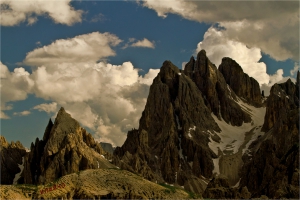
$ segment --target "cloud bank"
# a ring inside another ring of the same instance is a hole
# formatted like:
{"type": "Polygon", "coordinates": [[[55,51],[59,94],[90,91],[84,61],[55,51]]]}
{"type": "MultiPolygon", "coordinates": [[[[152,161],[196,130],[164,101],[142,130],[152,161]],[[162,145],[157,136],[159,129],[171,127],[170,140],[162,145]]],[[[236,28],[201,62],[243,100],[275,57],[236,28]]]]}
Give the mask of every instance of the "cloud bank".
{"type": "Polygon", "coordinates": [[[26,22],[30,25],[35,23],[38,19],[36,18],[39,16],[43,16],[51,18],[54,22],[67,25],[71,25],[78,22],[82,21],[81,16],[82,18],[83,10],[75,10],[70,4],[71,0],[48,1],[40,0],[25,0],[21,1],[11,0],[3,0],[0,2],[1,10],[0,14],[1,20],[0,22],[2,26],[14,26],[19,24],[22,22],[26,22]]]}
{"type": "MultiPolygon", "coordinates": [[[[205,33],[203,41],[199,42],[196,49],[195,53],[199,52],[201,49],[205,49],[210,60],[218,67],[221,63],[223,57],[229,57],[235,60],[242,67],[243,71],[251,77],[255,78],[261,86],[261,90],[264,90],[265,95],[269,95],[270,88],[276,83],[284,82],[290,78],[295,82],[295,79],[289,76],[285,77],[283,75],[284,73],[282,69],[277,70],[275,74],[271,75],[267,74],[267,67],[265,63],[259,61],[262,57],[260,49],[255,47],[249,48],[244,44],[240,42],[228,38],[224,31],[213,27],[212,27],[205,33]]],[[[299,69],[296,62],[293,70],[291,70],[291,76],[299,69]]]]}
{"type": "Polygon", "coordinates": [[[28,65],[34,66],[38,66],[46,64],[68,63],[89,62],[94,62],[110,56],[114,56],[115,52],[112,48],[119,44],[123,40],[120,40],[115,34],[94,32],[93,33],[85,34],[77,36],[73,38],[65,39],[60,39],[55,41],[49,45],[39,48],[27,53],[24,63],[28,65]]]}
{"type": "Polygon", "coordinates": [[[158,16],[165,17],[170,13],[179,15],[186,19],[213,24],[218,23],[223,29],[223,34],[227,36],[229,39],[240,42],[252,48],[259,48],[264,52],[277,60],[284,60],[291,58],[297,61],[299,60],[299,2],[295,1],[286,2],[286,1],[238,1],[186,1],[182,0],[160,1],[149,0],[147,1],[141,1],[140,4],[156,11],[158,16]]]}
{"type": "Polygon", "coordinates": [[[99,59],[114,55],[113,47],[121,42],[119,38],[111,34],[92,33],[83,35],[68,39],[54,41],[52,44],[35,49],[27,54],[24,62],[33,66],[31,74],[22,68],[16,68],[13,72],[9,72],[6,66],[1,63],[1,89],[5,91],[1,97],[1,109],[3,118],[8,117],[5,113],[5,108],[9,102],[26,99],[29,93],[51,102],[34,106],[33,109],[53,114],[62,106],[76,119],[84,126],[92,130],[95,138],[101,141],[109,142],[115,145],[122,145],[126,138],[127,131],[138,126],[138,122],[145,105],[149,90],[149,88],[158,72],[158,69],[151,69],[143,77],[138,74],[139,69],[135,68],[131,62],[125,62],[120,65],[114,65],[104,61],[98,62],[99,59]]]}
{"type": "Polygon", "coordinates": [[[129,47],[135,47],[150,48],[154,49],[155,47],[155,42],[153,41],[151,41],[146,38],[145,38],[141,40],[137,40],[137,42],[135,38],[130,38],[128,43],[127,43],[121,48],[125,49],[129,47]]]}

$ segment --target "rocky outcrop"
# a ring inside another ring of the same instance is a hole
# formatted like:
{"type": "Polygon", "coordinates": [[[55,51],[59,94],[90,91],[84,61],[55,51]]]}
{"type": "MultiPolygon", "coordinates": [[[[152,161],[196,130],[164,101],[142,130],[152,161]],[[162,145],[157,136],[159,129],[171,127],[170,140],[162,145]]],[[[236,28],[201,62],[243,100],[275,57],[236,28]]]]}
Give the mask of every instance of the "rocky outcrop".
{"type": "Polygon", "coordinates": [[[61,108],[58,113],[54,123],[54,125],[50,119],[44,134],[43,140],[36,139],[35,144],[31,143],[31,151],[28,156],[25,157],[24,177],[25,183],[32,184],[44,184],[55,180],[62,176],[72,173],[87,169],[108,168],[116,168],[109,161],[105,159],[106,152],[101,147],[99,143],[95,142],[94,138],[81,127],[78,122],[65,112],[64,108],[61,108]]]}
{"type": "MultiPolygon", "coordinates": [[[[209,132],[218,131],[220,130],[218,126],[214,121],[209,110],[205,105],[201,92],[193,81],[169,61],[165,61],[158,75],[153,81],[145,108],[140,121],[140,125],[138,130],[129,131],[126,141],[122,147],[117,147],[114,153],[117,158],[115,163],[128,170],[137,172],[148,179],[154,181],[162,181],[187,187],[193,182],[187,182],[192,178],[196,185],[204,184],[200,178],[201,176],[208,177],[212,176],[213,164],[212,159],[217,157],[208,147],[209,137],[209,132]]],[[[190,189],[198,193],[203,192],[190,189]]],[[[196,187],[189,187],[195,189],[196,187]]]]}
{"type": "Polygon", "coordinates": [[[193,197],[183,190],[181,189],[166,185],[159,185],[144,179],[137,175],[124,170],[112,169],[90,169],[79,172],[64,176],[57,180],[48,184],[36,186],[34,185],[18,185],[13,187],[4,185],[0,185],[0,194],[2,198],[7,199],[189,199],[193,197]]]}
{"type": "MultiPolygon", "coordinates": [[[[231,82],[227,82],[222,73],[208,59],[204,50],[198,53],[196,60],[192,57],[183,70],[180,70],[169,61],[165,61],[162,66],[159,73],[151,86],[145,109],[140,120],[139,128],[128,132],[127,138],[122,147],[117,147],[114,153],[115,156],[114,163],[122,168],[139,174],[152,181],[161,181],[182,186],[190,191],[201,193],[205,190],[207,182],[206,178],[211,178],[214,165],[212,159],[219,157],[209,147],[208,143],[213,141],[219,144],[221,139],[218,134],[221,130],[212,115],[216,115],[218,119],[227,123],[233,126],[239,126],[245,123],[253,122],[250,116],[251,111],[242,108],[241,103],[247,100],[241,100],[248,98],[249,101],[256,100],[258,91],[260,99],[260,91],[256,82],[243,73],[243,71],[235,70],[231,71],[225,76],[230,80],[234,80],[232,77],[243,75],[245,79],[238,79],[239,84],[244,84],[245,91],[236,90],[241,96],[236,95],[235,91],[230,87],[231,82]],[[254,94],[247,97],[247,92],[254,94]]],[[[235,172],[230,173],[231,177],[230,182],[235,184],[239,179],[240,170],[243,163],[241,149],[235,172]]],[[[225,168],[230,168],[231,160],[226,167],[221,168],[222,174],[225,168]]],[[[252,103],[258,106],[262,104],[252,103]]],[[[230,170],[225,170],[227,174],[230,170]]],[[[232,68],[239,67],[238,65],[232,68]]]]}
{"type": "Polygon", "coordinates": [[[248,103],[253,105],[256,106],[261,106],[262,104],[262,99],[259,85],[257,81],[253,78],[248,76],[247,74],[243,72],[243,70],[239,64],[234,60],[230,58],[226,57],[222,59],[222,62],[218,69],[222,73],[224,77],[226,82],[235,93],[237,95],[240,97],[244,98],[248,103]]]}
{"type": "MultiPolygon", "coordinates": [[[[226,122],[236,126],[240,126],[244,122],[246,123],[251,121],[250,115],[243,111],[237,103],[237,98],[234,90],[231,89],[227,84],[222,74],[212,62],[207,58],[205,50],[202,50],[198,53],[196,62],[192,57],[186,65],[184,69],[184,73],[192,79],[202,93],[204,98],[205,104],[209,110],[215,114],[219,119],[223,118],[226,122]]],[[[234,76],[238,76],[240,74],[230,73],[227,78],[230,78],[234,76]]]]}
{"type": "Polygon", "coordinates": [[[100,144],[104,151],[109,152],[107,153],[113,154],[113,153],[115,149],[112,145],[113,144],[102,142],[100,142],[100,144]]]}
{"type": "Polygon", "coordinates": [[[26,156],[26,151],[22,144],[18,141],[16,142],[12,142],[9,144],[3,136],[0,136],[0,150],[1,170],[1,184],[13,184],[15,180],[15,183],[20,182],[22,182],[22,180],[18,180],[18,178],[15,178],[16,174],[20,173],[21,171],[20,167],[18,166],[23,164],[23,161],[25,154],[26,156]]]}
{"type": "Polygon", "coordinates": [[[214,178],[209,182],[205,191],[203,194],[203,198],[216,199],[250,199],[251,195],[252,194],[248,191],[247,187],[235,188],[231,188],[228,181],[225,177],[216,177],[218,178],[214,178]]]}
{"type": "Polygon", "coordinates": [[[253,197],[258,197],[262,195],[277,199],[282,198],[299,198],[299,98],[299,87],[289,80],[287,82],[280,84],[276,84],[271,88],[270,95],[267,100],[267,106],[264,125],[262,129],[267,133],[251,144],[252,155],[251,158],[244,157],[246,164],[243,166],[241,184],[243,186],[247,186],[253,197]]]}

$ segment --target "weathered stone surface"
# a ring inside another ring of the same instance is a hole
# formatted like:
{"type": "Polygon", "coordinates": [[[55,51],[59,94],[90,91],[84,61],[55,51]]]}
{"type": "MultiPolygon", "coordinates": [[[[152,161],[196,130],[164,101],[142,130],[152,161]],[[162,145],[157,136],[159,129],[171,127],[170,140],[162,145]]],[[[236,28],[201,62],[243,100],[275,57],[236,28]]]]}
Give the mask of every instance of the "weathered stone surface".
{"type": "Polygon", "coordinates": [[[259,85],[257,81],[253,78],[248,76],[247,74],[243,72],[243,70],[239,64],[234,60],[230,58],[226,57],[222,59],[222,62],[218,69],[222,73],[224,77],[226,82],[235,93],[237,95],[240,97],[244,98],[249,104],[256,106],[261,106],[262,104],[262,99],[259,85]]]}
{"type": "Polygon", "coordinates": [[[43,185],[36,186],[34,185],[24,185],[12,186],[0,185],[0,191],[1,197],[5,199],[81,199],[186,199],[191,198],[188,193],[181,189],[169,186],[165,187],[146,180],[139,176],[124,170],[112,169],[89,169],[79,173],[75,173],[61,177],[61,178],[53,182],[43,185]]]}
{"type": "Polygon", "coordinates": [[[243,111],[240,106],[236,102],[237,98],[235,92],[229,88],[222,74],[212,62],[207,58],[205,50],[201,50],[197,55],[197,59],[195,62],[192,58],[185,66],[184,73],[192,79],[196,84],[199,89],[202,93],[204,98],[205,104],[211,112],[213,112],[220,120],[221,116],[226,122],[236,126],[240,126],[244,122],[246,123],[251,121],[250,115],[243,111]]]}
{"type": "Polygon", "coordinates": [[[201,176],[208,177],[212,176],[213,164],[211,159],[217,156],[208,148],[209,136],[208,131],[220,130],[211,115],[209,110],[205,105],[201,92],[193,81],[169,61],[165,61],[158,75],[153,81],[145,108],[140,121],[140,125],[138,130],[129,131],[126,141],[122,147],[117,147],[114,153],[117,157],[115,163],[121,167],[129,170],[137,172],[146,178],[153,181],[162,181],[174,184],[178,184],[190,188],[193,192],[201,193],[205,187],[193,187],[194,183],[204,182],[200,180],[201,176]]]}
{"type": "Polygon", "coordinates": [[[218,199],[250,199],[251,195],[252,194],[248,191],[247,187],[235,188],[230,188],[228,180],[226,177],[220,176],[221,177],[216,177],[211,180],[208,184],[206,189],[202,196],[205,198],[218,199]]]}
{"type": "Polygon", "coordinates": [[[253,197],[259,197],[262,195],[277,199],[282,198],[299,198],[299,181],[295,181],[293,177],[297,176],[299,168],[299,100],[297,94],[300,88],[289,80],[287,82],[280,84],[276,84],[271,88],[270,95],[267,100],[267,107],[263,129],[267,133],[252,144],[252,159],[248,160],[244,166],[243,165],[241,184],[243,186],[247,186],[253,197]]]}
{"type": "Polygon", "coordinates": [[[112,145],[113,144],[102,142],[100,142],[100,144],[103,150],[111,154],[113,154],[113,153],[115,149],[112,145]]]}
{"type": "MultiPolygon", "coordinates": [[[[16,143],[11,141],[10,145],[6,140],[4,136],[0,136],[0,150],[1,170],[1,184],[13,184],[14,179],[16,174],[20,172],[21,171],[18,165],[22,165],[22,158],[26,155],[26,151],[22,144],[18,141],[16,143]]],[[[18,180],[21,181],[23,180],[18,180]]]]}
{"type": "Polygon", "coordinates": [[[31,152],[25,159],[24,177],[25,183],[34,184],[48,183],[62,176],[72,173],[87,169],[108,168],[115,168],[107,159],[111,159],[111,155],[106,153],[101,147],[99,143],[95,142],[94,138],[84,129],[80,127],[79,123],[61,108],[58,113],[54,123],[50,120],[44,134],[43,140],[36,139],[35,144],[31,144],[31,152]]]}

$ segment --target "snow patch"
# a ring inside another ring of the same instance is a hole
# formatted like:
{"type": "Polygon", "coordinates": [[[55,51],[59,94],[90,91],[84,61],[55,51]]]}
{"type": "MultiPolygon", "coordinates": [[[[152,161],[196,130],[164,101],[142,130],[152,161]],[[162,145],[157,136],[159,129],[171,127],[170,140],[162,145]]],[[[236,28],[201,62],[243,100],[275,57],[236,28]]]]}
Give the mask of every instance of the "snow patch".
{"type": "Polygon", "coordinates": [[[238,182],[237,181],[236,185],[233,186],[233,188],[239,187],[239,186],[241,179],[241,177],[238,182]]]}
{"type": "Polygon", "coordinates": [[[233,99],[231,92],[231,90],[228,84],[227,83],[227,88],[229,92],[229,98],[232,99],[233,99]]]}
{"type": "Polygon", "coordinates": [[[179,136],[179,154],[180,158],[184,160],[184,157],[182,153],[181,143],[181,139],[179,136]]]}
{"type": "Polygon", "coordinates": [[[192,135],[190,133],[191,130],[195,131],[196,130],[196,126],[192,127],[194,128],[189,128],[188,135],[191,139],[192,137],[192,135]]]}
{"type": "Polygon", "coordinates": [[[101,155],[101,158],[102,156],[105,160],[106,159],[104,155],[101,155]]]}
{"type": "MultiPolygon", "coordinates": [[[[210,135],[209,140],[210,138],[209,146],[212,151],[214,151],[214,153],[218,155],[218,149],[220,149],[223,153],[224,151],[231,152],[231,154],[233,154],[237,153],[240,147],[243,143],[245,138],[245,133],[248,132],[256,126],[261,126],[263,125],[266,108],[264,107],[257,108],[253,106],[249,105],[238,98],[238,101],[236,101],[244,111],[250,115],[252,120],[250,123],[244,123],[240,126],[233,126],[229,124],[226,123],[223,119],[219,120],[214,114],[211,114],[215,122],[217,123],[221,130],[221,132],[215,132],[221,139],[220,143],[218,143],[212,140],[210,135]]],[[[255,135],[252,137],[253,141],[258,135],[263,134],[258,129],[255,135]]],[[[247,148],[248,148],[250,144],[248,144],[247,148]]]]}
{"type": "Polygon", "coordinates": [[[176,119],[177,125],[178,130],[182,130],[181,123],[180,125],[179,119],[177,115],[175,115],[176,119]]]}
{"type": "Polygon", "coordinates": [[[289,96],[287,96],[285,97],[289,99],[289,96]]]}
{"type": "Polygon", "coordinates": [[[13,180],[13,184],[16,185],[18,180],[20,179],[21,175],[22,171],[23,173],[24,165],[24,157],[22,157],[22,163],[20,166],[18,163],[18,167],[19,167],[21,171],[19,173],[15,174],[15,176],[13,180]]]}
{"type": "Polygon", "coordinates": [[[98,170],[99,168],[99,162],[97,160],[98,170]]]}
{"type": "Polygon", "coordinates": [[[181,73],[178,73],[178,75],[181,75],[181,73]]]}
{"type": "Polygon", "coordinates": [[[253,132],[254,133],[251,137],[251,138],[247,143],[245,147],[242,151],[242,155],[243,154],[247,153],[249,156],[249,148],[250,144],[258,138],[258,137],[263,135],[265,133],[261,131],[261,127],[262,129],[261,125],[260,127],[256,127],[253,132]]]}
{"type": "Polygon", "coordinates": [[[212,159],[213,161],[214,166],[213,173],[214,174],[215,172],[218,176],[220,174],[219,165],[219,158],[215,158],[217,159],[212,159]]]}

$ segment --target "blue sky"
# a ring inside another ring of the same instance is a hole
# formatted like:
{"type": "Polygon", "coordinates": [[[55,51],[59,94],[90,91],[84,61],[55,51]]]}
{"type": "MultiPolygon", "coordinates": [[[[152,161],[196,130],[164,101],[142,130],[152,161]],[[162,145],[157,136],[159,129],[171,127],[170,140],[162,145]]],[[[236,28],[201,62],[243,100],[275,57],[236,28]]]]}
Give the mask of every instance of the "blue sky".
{"type": "Polygon", "coordinates": [[[247,2],[243,3],[179,1],[149,1],[145,2],[127,1],[78,1],[60,0],[53,8],[51,1],[39,2],[40,6],[34,6],[33,1],[24,1],[21,7],[13,1],[0,2],[11,9],[1,11],[1,133],[10,141],[20,140],[28,148],[37,136],[41,139],[50,116],[54,119],[57,111],[62,106],[98,139],[120,145],[124,142],[127,130],[138,126],[138,122],[144,107],[151,82],[164,60],[170,60],[179,68],[201,49],[205,49],[209,57],[217,66],[223,57],[228,56],[236,60],[249,75],[257,79],[262,89],[267,90],[275,83],[295,78],[295,72],[299,65],[299,16],[298,12],[299,2],[289,2],[282,5],[278,2],[247,2]],[[19,15],[13,15],[15,11],[19,15]]]}

